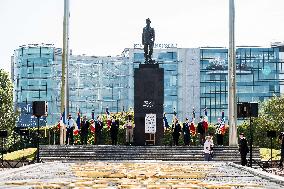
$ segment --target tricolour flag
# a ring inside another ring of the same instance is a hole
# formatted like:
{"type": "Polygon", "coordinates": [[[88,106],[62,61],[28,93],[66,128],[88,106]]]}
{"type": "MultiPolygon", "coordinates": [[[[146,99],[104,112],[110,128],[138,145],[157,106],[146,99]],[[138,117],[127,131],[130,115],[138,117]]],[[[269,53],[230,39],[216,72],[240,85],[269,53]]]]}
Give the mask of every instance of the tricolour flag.
{"type": "Polygon", "coordinates": [[[76,123],[78,127],[79,130],[80,128],[81,121],[80,114],[80,108],[78,114],[78,115],[76,123]]]}

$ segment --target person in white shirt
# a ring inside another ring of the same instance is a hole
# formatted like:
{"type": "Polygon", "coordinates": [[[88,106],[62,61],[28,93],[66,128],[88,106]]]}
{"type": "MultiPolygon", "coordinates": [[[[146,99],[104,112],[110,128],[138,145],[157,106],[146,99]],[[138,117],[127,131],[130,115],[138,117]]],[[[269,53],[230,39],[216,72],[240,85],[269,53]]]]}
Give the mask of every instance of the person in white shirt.
{"type": "Polygon", "coordinates": [[[212,153],[211,149],[213,145],[213,143],[210,136],[208,136],[207,135],[206,140],[204,144],[204,157],[205,161],[211,161],[212,159],[211,153],[212,153]]]}
{"type": "Polygon", "coordinates": [[[74,142],[73,135],[73,131],[75,127],[75,121],[73,120],[71,115],[69,114],[66,127],[66,139],[65,143],[66,145],[68,144],[72,145],[74,142]]]}
{"type": "Polygon", "coordinates": [[[134,125],[132,123],[132,116],[130,115],[128,115],[128,119],[125,125],[124,125],[126,133],[125,132],[126,136],[125,134],[126,140],[126,145],[132,145],[133,143],[133,131],[134,125]]]}

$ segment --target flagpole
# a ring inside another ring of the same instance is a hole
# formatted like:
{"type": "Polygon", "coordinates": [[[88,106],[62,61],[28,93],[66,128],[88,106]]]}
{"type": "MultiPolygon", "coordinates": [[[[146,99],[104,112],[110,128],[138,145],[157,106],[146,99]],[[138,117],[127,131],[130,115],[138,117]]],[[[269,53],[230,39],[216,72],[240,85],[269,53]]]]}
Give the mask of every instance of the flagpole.
{"type": "Polygon", "coordinates": [[[237,134],[236,113],[236,65],[235,38],[235,13],[234,0],[230,0],[229,3],[229,57],[228,61],[229,67],[228,77],[229,85],[229,92],[228,96],[229,108],[229,113],[228,111],[229,117],[229,146],[237,146],[237,134]]]}
{"type": "MultiPolygon", "coordinates": [[[[69,100],[68,95],[69,94],[68,89],[68,59],[69,53],[68,55],[69,49],[68,45],[69,31],[69,0],[64,0],[64,10],[63,29],[63,42],[62,61],[62,67],[61,86],[61,112],[62,120],[66,120],[66,115],[70,114],[69,113],[69,108],[68,104],[69,100]]],[[[65,128],[64,124],[60,126],[60,145],[63,145],[64,143],[65,128]]]]}

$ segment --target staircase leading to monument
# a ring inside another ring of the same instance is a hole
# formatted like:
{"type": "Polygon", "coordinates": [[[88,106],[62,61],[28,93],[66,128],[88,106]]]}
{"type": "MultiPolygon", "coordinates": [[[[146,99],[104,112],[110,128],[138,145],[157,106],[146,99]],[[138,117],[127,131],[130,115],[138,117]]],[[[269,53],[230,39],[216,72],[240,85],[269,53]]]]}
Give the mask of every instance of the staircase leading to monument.
{"type": "MultiPolygon", "coordinates": [[[[56,161],[64,161],[68,162],[77,161],[105,161],[128,160],[152,160],[175,161],[204,161],[203,147],[201,146],[135,146],[122,146],[100,145],[88,145],[84,146],[80,145],[69,146],[61,145],[40,145],[40,157],[43,162],[56,161]]],[[[214,161],[223,161],[240,163],[240,155],[237,147],[219,146],[221,147],[214,147],[214,161]]],[[[253,148],[253,159],[260,160],[260,155],[259,148],[253,148]]]]}

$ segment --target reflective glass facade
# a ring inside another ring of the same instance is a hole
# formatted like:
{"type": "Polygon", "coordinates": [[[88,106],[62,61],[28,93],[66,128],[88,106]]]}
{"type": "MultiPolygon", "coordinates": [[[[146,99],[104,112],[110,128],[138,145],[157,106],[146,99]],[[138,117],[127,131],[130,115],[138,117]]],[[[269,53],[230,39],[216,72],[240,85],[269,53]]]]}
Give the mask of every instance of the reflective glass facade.
{"type": "MultiPolygon", "coordinates": [[[[206,106],[209,122],[216,122],[224,110],[226,119],[228,114],[228,49],[224,48],[168,48],[166,49],[154,49],[153,58],[164,70],[164,110],[170,123],[174,110],[181,121],[186,117],[192,118],[193,107],[197,118],[204,113],[206,106]]],[[[134,68],[138,68],[140,64],[144,62],[144,50],[137,47],[123,50],[123,54],[115,57],[76,55],[70,55],[69,74],[70,100],[69,111],[75,118],[78,111],[90,118],[93,111],[95,115],[104,113],[107,107],[112,112],[126,111],[134,105],[134,68]]],[[[12,61],[12,78],[14,82],[14,99],[17,105],[23,109],[20,120],[21,126],[34,126],[34,121],[28,120],[32,114],[30,107],[32,101],[47,100],[49,105],[47,121],[47,125],[54,124],[60,119],[61,67],[62,58],[61,50],[50,45],[28,45],[15,50],[14,57],[12,61]]],[[[281,74],[284,67],[283,62],[283,47],[260,48],[256,47],[239,47],[236,51],[237,75],[237,102],[260,102],[275,95],[280,96],[280,88],[284,82],[284,78],[281,74]]]]}
{"type": "Polygon", "coordinates": [[[80,56],[71,56],[70,59],[69,81],[70,91],[70,106],[69,111],[74,114],[79,111],[89,117],[91,117],[92,110],[96,115],[98,114],[105,113],[107,107],[110,112],[117,112],[125,110],[125,111],[129,109],[128,94],[129,87],[128,85],[129,71],[129,67],[128,63],[124,57],[102,57],[80,56]]]}
{"type": "MultiPolygon", "coordinates": [[[[155,49],[153,55],[153,60],[155,60],[155,62],[159,64],[160,68],[164,68],[164,111],[168,116],[170,118],[173,116],[169,116],[175,111],[178,112],[178,57],[178,49],[176,48],[172,48],[170,49],[155,49]]],[[[139,49],[132,49],[132,51],[130,54],[130,61],[133,62],[133,68],[138,68],[140,63],[144,63],[144,54],[143,50],[139,49]]],[[[134,101],[132,100],[131,104],[134,104],[134,101]]],[[[134,83],[130,83],[133,85],[134,87],[134,83]]]]}
{"type": "MultiPolygon", "coordinates": [[[[110,57],[103,57],[79,55],[77,56],[70,55],[69,72],[69,111],[75,118],[79,111],[90,118],[93,111],[95,116],[105,112],[107,107],[110,112],[127,111],[130,107],[128,95],[129,93],[129,64],[128,58],[124,56],[110,57]]],[[[32,116],[32,112],[31,105],[33,101],[48,101],[48,114],[46,122],[47,125],[55,124],[60,120],[61,92],[61,78],[62,54],[61,50],[48,45],[28,45],[15,50],[14,58],[12,68],[13,72],[15,104],[17,108],[22,108],[21,115],[18,126],[36,126],[32,116]]]]}
{"type": "Polygon", "coordinates": [[[50,45],[31,45],[27,46],[23,46],[18,49],[14,51],[14,59],[12,67],[14,68],[13,74],[14,84],[14,99],[16,103],[17,108],[22,111],[23,116],[21,116],[18,124],[22,126],[35,126],[33,118],[29,119],[32,115],[32,111],[31,106],[33,101],[47,101],[49,104],[49,115],[47,118],[47,122],[52,122],[53,117],[53,113],[56,112],[56,108],[53,103],[54,99],[56,98],[53,79],[54,77],[53,73],[54,57],[54,50],[55,48],[50,45]]]}
{"type": "MultiPolygon", "coordinates": [[[[279,54],[279,48],[253,48],[246,47],[242,48],[237,48],[236,53],[236,71],[237,75],[236,79],[237,87],[237,102],[260,102],[273,96],[273,95],[280,96],[280,82],[279,75],[280,71],[279,54]]],[[[201,111],[207,107],[209,121],[216,122],[218,117],[221,117],[222,111],[223,109],[227,118],[228,113],[228,49],[222,48],[200,48],[200,89],[201,95],[200,100],[200,104],[201,111]]]]}

